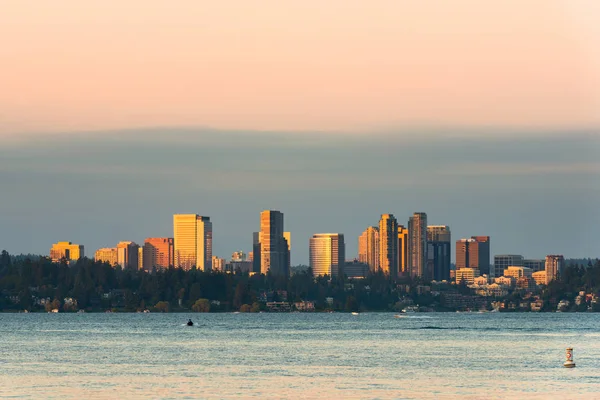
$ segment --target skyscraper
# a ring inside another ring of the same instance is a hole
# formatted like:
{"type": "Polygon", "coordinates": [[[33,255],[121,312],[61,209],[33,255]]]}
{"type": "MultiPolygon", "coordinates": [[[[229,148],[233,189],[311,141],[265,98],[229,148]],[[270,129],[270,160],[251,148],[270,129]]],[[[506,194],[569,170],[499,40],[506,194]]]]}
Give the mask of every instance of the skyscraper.
{"type": "Polygon", "coordinates": [[[188,270],[195,266],[198,269],[204,271],[210,271],[212,260],[212,224],[209,217],[192,214],[175,214],[173,218],[174,224],[174,248],[175,266],[183,269],[188,270]]]}
{"type": "Polygon", "coordinates": [[[128,241],[118,242],[117,247],[117,264],[121,266],[121,268],[126,269],[130,269],[137,270],[138,266],[139,246],[134,242],[128,241]]]}
{"type": "Polygon", "coordinates": [[[260,272],[264,274],[270,271],[271,275],[289,277],[289,269],[290,251],[287,241],[284,236],[284,220],[283,213],[273,210],[264,210],[260,216],[261,228],[259,237],[260,243],[260,272]]]}
{"type": "Polygon", "coordinates": [[[368,227],[361,235],[359,238],[359,252],[358,250],[359,261],[368,265],[371,272],[373,272],[379,269],[379,246],[379,229],[376,227],[368,227]]]}
{"type": "Polygon", "coordinates": [[[409,250],[408,261],[409,263],[410,275],[414,277],[422,277],[425,271],[427,256],[427,213],[417,212],[409,219],[408,226],[409,250]]]}
{"type": "Polygon", "coordinates": [[[564,257],[561,255],[547,255],[546,258],[545,268],[546,276],[546,284],[549,284],[553,279],[554,281],[563,270],[564,268],[564,257]]]}
{"type": "Polygon", "coordinates": [[[156,269],[164,269],[175,265],[174,254],[174,238],[146,238],[143,248],[143,269],[148,272],[151,272],[156,269]]]}
{"type": "Polygon", "coordinates": [[[315,234],[311,237],[309,245],[310,263],[314,276],[327,275],[331,277],[338,277],[343,275],[343,268],[345,261],[345,248],[344,235],[339,233],[323,233],[321,234],[315,234]]]}
{"type": "Polygon", "coordinates": [[[427,262],[427,278],[437,280],[435,281],[450,280],[451,247],[451,235],[450,228],[445,225],[434,225],[427,227],[427,253],[428,257],[427,262]]]}
{"type": "Polygon", "coordinates": [[[398,254],[399,274],[405,276],[409,275],[408,266],[408,249],[409,245],[408,240],[408,229],[402,225],[398,225],[398,254]]]}
{"type": "MultiPolygon", "coordinates": [[[[467,268],[474,268],[478,269],[481,275],[485,274],[491,277],[495,277],[495,271],[490,268],[490,236],[473,236],[468,239],[461,239],[456,242],[456,269],[467,268]]],[[[500,273],[503,273],[503,269],[500,273]]]]}
{"type": "Polygon", "coordinates": [[[51,245],[50,253],[50,257],[53,262],[57,262],[64,258],[67,261],[75,261],[79,259],[84,257],[84,246],[65,241],[51,245]]]}
{"type": "Polygon", "coordinates": [[[379,223],[379,269],[389,276],[393,279],[397,279],[398,275],[398,226],[396,218],[391,214],[382,214],[379,223]]]}

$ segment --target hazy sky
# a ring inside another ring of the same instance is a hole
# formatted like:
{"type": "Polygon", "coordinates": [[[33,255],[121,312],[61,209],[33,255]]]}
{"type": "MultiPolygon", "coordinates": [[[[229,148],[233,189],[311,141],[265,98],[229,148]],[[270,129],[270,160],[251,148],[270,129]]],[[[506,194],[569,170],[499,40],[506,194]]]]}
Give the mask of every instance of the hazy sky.
{"type": "Polygon", "coordinates": [[[324,130],[357,131],[420,124],[550,127],[588,127],[600,124],[600,2],[596,0],[507,0],[491,2],[478,0],[428,1],[369,0],[161,1],[157,0],[99,1],[61,0],[3,0],[0,5],[0,134],[161,126],[206,126],[231,129],[324,130]]]}
{"type": "Polygon", "coordinates": [[[13,252],[47,253],[52,243],[63,239],[85,244],[87,254],[125,239],[140,242],[147,236],[172,236],[172,213],[191,212],[210,216],[214,224],[215,254],[226,258],[235,250],[251,250],[251,232],[258,228],[260,211],[269,208],[281,210],[292,233],[293,263],[307,262],[309,235],[318,232],[344,232],[350,259],[356,254],[357,236],[383,213],[394,213],[404,225],[413,211],[427,211],[430,224],[450,224],[454,239],[474,235],[492,235],[492,253],[520,253],[531,258],[553,253],[574,257],[599,255],[600,195],[600,1],[513,0],[367,1],[156,1],[5,0],[0,3],[0,247],[13,252]]]}

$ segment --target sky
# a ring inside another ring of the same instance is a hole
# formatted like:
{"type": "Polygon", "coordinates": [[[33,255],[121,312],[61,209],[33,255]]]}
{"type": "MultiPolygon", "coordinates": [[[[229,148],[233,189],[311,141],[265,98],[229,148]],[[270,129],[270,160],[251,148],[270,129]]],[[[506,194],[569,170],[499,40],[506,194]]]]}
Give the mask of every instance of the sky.
{"type": "Polygon", "coordinates": [[[315,232],[345,232],[349,258],[355,255],[357,236],[383,213],[394,213],[404,225],[413,211],[427,211],[430,223],[451,225],[454,240],[465,236],[491,234],[493,254],[518,253],[534,258],[557,252],[573,257],[597,256],[600,189],[600,51],[600,2],[547,0],[487,2],[472,0],[403,2],[390,0],[272,1],[91,1],[59,0],[51,2],[4,0],[0,7],[0,247],[15,253],[46,253],[53,241],[68,240],[86,245],[87,254],[122,240],[142,242],[145,237],[172,235],[172,213],[189,212],[212,216],[215,233],[215,254],[226,258],[237,249],[249,251],[261,209],[280,209],[292,234],[294,264],[308,261],[308,238],[315,232]]]}

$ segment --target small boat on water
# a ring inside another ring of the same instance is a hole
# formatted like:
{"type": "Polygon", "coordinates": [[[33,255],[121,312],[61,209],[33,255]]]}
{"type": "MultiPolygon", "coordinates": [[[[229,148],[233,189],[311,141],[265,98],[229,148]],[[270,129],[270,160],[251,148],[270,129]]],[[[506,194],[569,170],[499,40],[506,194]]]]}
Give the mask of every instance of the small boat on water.
{"type": "Polygon", "coordinates": [[[359,315],[359,313],[357,312],[352,312],[351,314],[355,316],[359,315]]]}
{"type": "Polygon", "coordinates": [[[193,326],[194,324],[192,320],[190,318],[187,323],[187,326],[193,326]]]}

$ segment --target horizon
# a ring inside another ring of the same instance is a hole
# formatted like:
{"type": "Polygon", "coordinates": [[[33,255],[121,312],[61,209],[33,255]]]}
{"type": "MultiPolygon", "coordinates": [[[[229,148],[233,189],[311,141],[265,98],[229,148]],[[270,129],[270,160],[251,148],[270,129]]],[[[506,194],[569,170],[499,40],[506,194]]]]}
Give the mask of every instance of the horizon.
{"type": "Polygon", "coordinates": [[[292,264],[308,264],[308,240],[313,233],[336,231],[345,235],[348,260],[356,257],[358,236],[368,226],[375,225],[381,214],[392,213],[403,226],[415,210],[428,213],[428,225],[449,225],[453,240],[476,235],[491,235],[491,255],[516,253],[532,259],[559,252],[569,258],[598,257],[593,231],[600,221],[595,205],[600,199],[599,181],[600,165],[596,158],[600,137],[592,131],[581,131],[576,134],[555,131],[552,135],[519,133],[506,137],[467,134],[459,135],[454,131],[441,131],[426,136],[413,133],[379,135],[374,139],[359,135],[334,135],[289,133],[180,129],[174,130],[152,129],[103,132],[81,136],[71,134],[14,142],[0,150],[0,176],[4,177],[5,201],[0,206],[0,225],[12,227],[0,233],[0,244],[12,253],[47,253],[52,243],[65,240],[84,245],[90,257],[97,248],[111,247],[123,239],[142,243],[146,237],[172,237],[172,214],[187,212],[209,216],[214,225],[214,255],[227,259],[234,250],[251,251],[251,234],[259,228],[259,212],[265,209],[276,209],[284,213],[286,231],[292,231],[292,264]],[[572,216],[564,211],[569,209],[579,210],[572,216]],[[566,237],[556,235],[553,229],[565,233],[566,237]]]}

